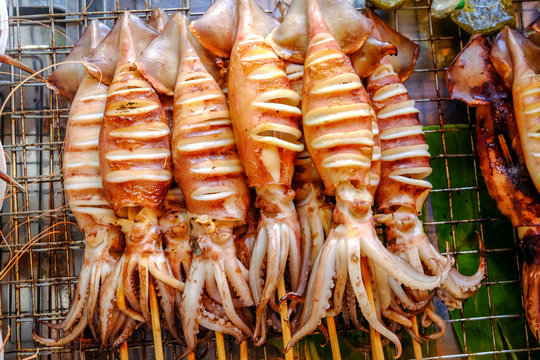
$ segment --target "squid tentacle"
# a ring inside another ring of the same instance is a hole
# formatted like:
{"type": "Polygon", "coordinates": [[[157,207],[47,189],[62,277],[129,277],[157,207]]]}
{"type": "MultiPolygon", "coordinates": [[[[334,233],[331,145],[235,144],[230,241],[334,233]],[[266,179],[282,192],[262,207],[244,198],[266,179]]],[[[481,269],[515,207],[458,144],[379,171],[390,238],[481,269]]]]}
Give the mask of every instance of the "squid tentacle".
{"type": "Polygon", "coordinates": [[[306,297],[306,301],[310,301],[311,306],[304,308],[300,321],[299,329],[294,333],[285,351],[287,351],[297,342],[302,338],[310,333],[320,324],[328,309],[330,307],[329,300],[332,295],[332,289],[334,285],[332,280],[336,273],[336,256],[338,253],[339,242],[344,240],[339,239],[338,230],[333,230],[324,244],[318,257],[315,264],[316,272],[311,274],[306,297]]]}
{"type": "MultiPolygon", "coordinates": [[[[379,333],[394,343],[397,349],[396,359],[401,356],[402,348],[401,343],[398,337],[381,323],[378,318],[368,299],[367,293],[363,283],[360,264],[361,258],[361,246],[359,242],[349,239],[348,240],[348,265],[351,282],[354,291],[360,308],[364,316],[372,327],[376,329],[379,333]]],[[[366,242],[362,242],[363,245],[366,242]]]]}
{"type": "Polygon", "coordinates": [[[204,283],[204,278],[207,271],[206,269],[208,265],[196,257],[192,261],[191,267],[182,297],[181,305],[182,321],[184,336],[186,343],[186,349],[184,353],[184,356],[191,352],[196,346],[196,340],[199,324],[198,319],[200,318],[202,311],[202,305],[200,302],[200,297],[203,291],[204,283]]]}

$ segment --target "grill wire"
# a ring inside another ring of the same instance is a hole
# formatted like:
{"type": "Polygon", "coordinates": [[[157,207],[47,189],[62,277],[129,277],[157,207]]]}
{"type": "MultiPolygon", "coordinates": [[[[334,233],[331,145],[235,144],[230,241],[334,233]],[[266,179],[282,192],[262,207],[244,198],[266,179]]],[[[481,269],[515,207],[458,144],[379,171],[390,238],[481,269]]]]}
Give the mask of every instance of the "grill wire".
{"type": "MultiPolygon", "coordinates": [[[[60,347],[43,347],[33,341],[31,334],[36,321],[57,321],[63,319],[70,306],[77,282],[84,247],[83,240],[72,215],[65,205],[66,201],[62,188],[61,162],[64,132],[70,105],[36,80],[31,80],[16,89],[26,74],[4,64],[0,70],[0,97],[3,102],[10,92],[14,91],[2,115],[1,139],[8,159],[8,168],[15,179],[28,188],[28,194],[9,188],[0,217],[2,233],[0,248],[0,271],[12,263],[12,270],[0,280],[0,319],[2,335],[7,338],[5,353],[7,359],[24,359],[37,353],[43,359],[112,359],[117,357],[113,351],[100,351],[95,344],[72,344],[60,347]],[[9,263],[19,253],[18,261],[9,263]]],[[[540,357],[540,347],[528,330],[523,313],[495,314],[493,307],[493,289],[497,286],[509,286],[521,293],[521,263],[516,253],[517,237],[506,219],[486,208],[483,200],[486,195],[485,186],[478,170],[475,148],[474,119],[465,105],[449,99],[444,79],[447,67],[467,41],[468,35],[462,32],[448,19],[441,21],[430,17],[429,0],[408,1],[402,9],[385,15],[386,21],[422,46],[415,72],[406,84],[420,111],[423,125],[431,125],[428,136],[439,136],[442,144],[441,152],[433,155],[432,161],[443,162],[446,173],[446,185],[433,187],[432,196],[447,197],[449,212],[445,221],[435,221],[428,201],[426,226],[431,240],[437,241],[437,232],[444,228],[451,230],[451,248],[459,269],[459,257],[478,254],[478,246],[459,248],[456,241],[461,226],[472,223],[487,247],[488,271],[483,289],[489,305],[485,316],[470,318],[461,310],[461,316],[448,321],[447,331],[451,332],[455,322],[461,329],[464,339],[463,354],[459,346],[441,356],[432,356],[426,358],[507,358],[532,359],[540,357]],[[523,323],[522,329],[525,346],[508,350],[498,348],[494,337],[498,319],[523,323]],[[491,329],[493,346],[485,352],[470,353],[467,340],[476,335],[467,332],[467,325],[480,320],[491,329]],[[492,247],[483,227],[487,222],[500,222],[514,240],[511,246],[492,247]],[[452,164],[456,161],[467,161],[474,173],[474,183],[462,184],[452,177],[452,164]],[[471,197],[475,216],[461,219],[454,211],[464,193],[471,197]],[[504,280],[490,280],[490,261],[507,261],[509,272],[504,280]],[[458,134],[463,141],[462,152],[448,151],[448,139],[458,134]],[[466,124],[459,128],[450,124],[466,124]]],[[[121,10],[132,9],[141,17],[148,17],[153,7],[159,6],[168,11],[181,10],[189,12],[192,17],[200,16],[209,4],[209,0],[115,0],[76,1],[64,0],[8,0],[9,24],[9,40],[6,53],[35,69],[41,69],[64,59],[90,18],[103,20],[111,27],[121,10]],[[60,33],[65,33],[73,42],[66,38],[60,33]]],[[[129,341],[130,359],[153,359],[151,331],[138,331],[129,341]]],[[[514,1],[519,26],[530,23],[538,14],[535,9],[539,1],[514,1]]],[[[250,359],[275,358],[280,355],[273,347],[268,346],[258,349],[250,348],[250,359]]],[[[171,344],[166,347],[166,358],[179,355],[180,347],[171,344]]],[[[228,358],[238,358],[238,346],[228,341],[228,358]]],[[[206,345],[208,351],[205,358],[215,358],[213,341],[211,336],[206,345]]],[[[433,340],[424,345],[424,355],[432,354],[437,345],[433,340]]],[[[39,334],[56,337],[58,333],[38,325],[39,334]]],[[[272,8],[273,0],[261,0],[268,10],[272,8]]]]}

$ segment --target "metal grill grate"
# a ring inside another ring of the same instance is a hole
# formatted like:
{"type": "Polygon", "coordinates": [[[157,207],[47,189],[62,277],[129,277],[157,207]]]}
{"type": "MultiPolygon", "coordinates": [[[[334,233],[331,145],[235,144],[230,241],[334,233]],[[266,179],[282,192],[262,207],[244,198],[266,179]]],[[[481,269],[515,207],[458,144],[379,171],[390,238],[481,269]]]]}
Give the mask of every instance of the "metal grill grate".
{"type": "MultiPolygon", "coordinates": [[[[495,298],[502,289],[521,293],[520,271],[521,264],[515,252],[517,238],[507,220],[500,217],[489,200],[478,170],[475,150],[474,119],[464,104],[449,100],[444,78],[446,68],[469,38],[448,19],[442,21],[429,17],[429,0],[408,1],[405,7],[393,13],[383,14],[392,25],[420,44],[421,50],[416,70],[407,85],[421,112],[421,122],[428,127],[428,137],[433,137],[442,145],[437,149],[432,148],[432,164],[440,164],[445,172],[435,184],[431,197],[445,200],[449,204],[444,212],[436,211],[428,200],[426,226],[431,239],[435,241],[444,233],[451,241],[451,247],[459,269],[460,258],[478,255],[474,231],[478,231],[487,248],[488,272],[485,285],[477,296],[485,296],[489,305],[484,317],[467,316],[467,304],[448,321],[463,334],[463,354],[459,346],[448,346],[442,351],[440,342],[428,342],[424,347],[424,354],[430,358],[455,358],[473,355],[484,358],[506,358],[532,359],[540,357],[540,346],[528,331],[523,312],[506,313],[497,307],[495,298]],[[502,348],[497,344],[495,333],[498,324],[512,324],[523,336],[522,346],[510,350],[502,348]],[[476,335],[469,330],[473,324],[481,324],[491,330],[492,346],[478,351],[470,348],[470,339],[476,335]],[[474,182],[468,183],[452,175],[455,169],[463,166],[474,172],[474,182]],[[508,263],[508,271],[504,277],[492,273],[490,264],[500,261],[508,263]],[[455,210],[464,206],[471,207],[470,216],[464,218],[455,210]],[[508,244],[497,240],[495,236],[511,236],[514,240],[508,244]],[[463,246],[465,238],[471,238],[470,246],[463,246]],[[459,148],[452,145],[458,139],[459,148]]],[[[32,80],[15,89],[25,74],[5,65],[0,70],[0,96],[2,101],[13,91],[2,116],[1,139],[11,164],[11,170],[15,179],[29,188],[27,194],[10,189],[4,202],[4,212],[0,215],[3,241],[0,245],[0,267],[5,268],[16,253],[22,254],[11,270],[0,282],[1,330],[4,338],[11,329],[5,349],[5,357],[21,359],[34,355],[38,349],[31,336],[34,320],[61,320],[68,309],[75,289],[83,251],[83,241],[71,214],[65,207],[65,197],[62,190],[60,162],[63,138],[69,107],[66,101],[57,97],[41,83],[32,80]]],[[[75,42],[89,19],[101,19],[112,25],[120,10],[135,9],[139,16],[148,16],[153,7],[160,6],[168,11],[185,10],[198,17],[208,6],[210,0],[94,0],[8,0],[10,34],[7,53],[37,70],[63,59],[73,44],[62,32],[75,42]]],[[[39,357],[55,359],[92,358],[114,358],[114,352],[101,352],[94,346],[71,345],[62,347],[39,347],[39,357]]],[[[130,358],[154,358],[150,334],[139,330],[130,342],[130,358]]],[[[514,1],[519,24],[528,24],[537,14],[538,1],[514,1]]],[[[278,354],[269,347],[250,351],[251,358],[273,358],[278,354]]],[[[169,345],[166,350],[169,356],[178,355],[179,348],[169,345]]],[[[237,345],[229,344],[229,358],[237,353],[237,345]]],[[[213,345],[209,344],[208,359],[213,357],[213,345]]],[[[262,0],[268,10],[274,0],[262,0]]],[[[57,336],[40,327],[40,334],[57,336]]]]}

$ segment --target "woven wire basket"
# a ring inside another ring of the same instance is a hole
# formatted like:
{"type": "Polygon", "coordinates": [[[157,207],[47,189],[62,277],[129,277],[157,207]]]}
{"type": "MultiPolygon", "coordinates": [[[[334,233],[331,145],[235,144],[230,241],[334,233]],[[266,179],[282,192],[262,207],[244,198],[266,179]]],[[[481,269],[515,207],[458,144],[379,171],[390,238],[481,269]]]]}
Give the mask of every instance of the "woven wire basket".
{"type": "MultiPolygon", "coordinates": [[[[520,277],[521,263],[516,251],[517,237],[508,221],[497,212],[487,193],[477,165],[473,116],[468,108],[460,102],[449,100],[445,82],[446,69],[469,38],[450,19],[438,20],[430,16],[430,0],[410,1],[399,11],[381,14],[393,27],[420,44],[420,54],[415,72],[406,84],[420,111],[420,118],[431,146],[432,165],[438,172],[429,179],[435,184],[424,212],[426,229],[432,242],[444,249],[444,242],[448,240],[458,268],[469,275],[475,269],[459,268],[466,257],[478,257],[478,235],[485,246],[488,267],[485,284],[475,297],[484,297],[485,309],[473,309],[482,301],[468,300],[462,309],[450,313],[439,303],[438,312],[447,318],[447,335],[440,340],[423,343],[424,358],[479,358],[540,359],[540,346],[528,330],[525,320],[520,277]],[[500,339],[500,327],[510,327],[520,341],[512,347],[500,339]],[[480,328],[491,334],[491,341],[479,347],[471,343],[480,328]],[[513,293],[519,309],[504,306],[499,295],[513,293]],[[464,169],[471,177],[458,176],[464,169]],[[505,269],[504,274],[498,270],[502,263],[505,269]]],[[[0,75],[0,97],[4,102],[12,91],[2,115],[1,138],[8,161],[8,169],[16,180],[28,188],[27,194],[10,188],[6,194],[0,219],[2,228],[2,242],[0,246],[0,269],[4,269],[0,283],[0,320],[2,336],[6,340],[5,357],[9,359],[23,359],[34,356],[50,359],[107,359],[117,357],[112,350],[100,350],[95,343],[75,343],[60,347],[43,347],[33,341],[32,332],[38,321],[57,321],[63,319],[69,308],[76,288],[84,246],[82,236],[66,203],[63,191],[61,158],[69,104],[57,96],[42,83],[32,79],[16,89],[26,74],[3,64],[0,75]]],[[[210,0],[86,0],[8,0],[9,38],[6,53],[35,69],[41,69],[65,58],[90,19],[100,19],[111,27],[121,10],[131,10],[139,16],[147,17],[156,5],[169,12],[180,10],[188,12],[193,18],[201,15],[209,6],[210,0]]],[[[152,337],[148,328],[142,328],[128,341],[130,359],[153,359],[152,337]]],[[[539,15],[536,10],[538,1],[514,1],[518,26],[526,25],[539,15]]],[[[282,358],[281,352],[271,346],[249,349],[250,359],[282,358]]],[[[207,342],[199,346],[200,357],[215,359],[213,337],[209,336],[207,342]]],[[[165,347],[166,359],[179,355],[183,350],[172,342],[165,347]]],[[[228,339],[228,358],[238,358],[238,345],[228,339]]],[[[39,334],[56,337],[57,333],[39,325],[39,334]]],[[[273,0],[261,0],[268,11],[273,7],[273,0]]],[[[354,358],[369,357],[369,352],[357,353],[354,358]]]]}

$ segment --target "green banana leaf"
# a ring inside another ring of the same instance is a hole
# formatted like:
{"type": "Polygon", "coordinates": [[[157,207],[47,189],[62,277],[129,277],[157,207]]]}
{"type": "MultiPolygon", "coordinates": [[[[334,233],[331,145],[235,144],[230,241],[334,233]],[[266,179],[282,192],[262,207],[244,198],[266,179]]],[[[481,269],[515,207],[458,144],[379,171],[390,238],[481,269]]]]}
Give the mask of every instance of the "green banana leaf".
{"type": "MultiPolygon", "coordinates": [[[[456,320],[452,324],[464,352],[475,354],[497,350],[523,349],[527,347],[526,340],[528,336],[530,347],[538,346],[525,324],[519,268],[520,262],[516,253],[516,240],[511,223],[498,211],[495,204],[488,194],[479,169],[474,158],[475,136],[471,136],[471,128],[467,125],[445,125],[442,130],[439,126],[426,127],[426,140],[430,147],[432,174],[429,178],[435,190],[430,196],[434,222],[469,220],[473,221],[436,225],[440,250],[445,251],[445,243],[449,244],[451,251],[458,251],[457,260],[460,272],[467,275],[473,275],[479,264],[479,254],[466,254],[467,251],[478,249],[478,234],[482,233],[485,241],[487,268],[486,286],[482,287],[475,296],[465,301],[462,310],[457,309],[450,312],[451,319],[456,320]],[[455,191],[435,191],[449,188],[463,188],[455,191]],[[490,219],[481,221],[477,219],[490,219]]],[[[501,355],[509,359],[520,359],[529,357],[526,351],[501,355]]],[[[494,355],[479,355],[470,358],[495,359],[494,355]]]]}

